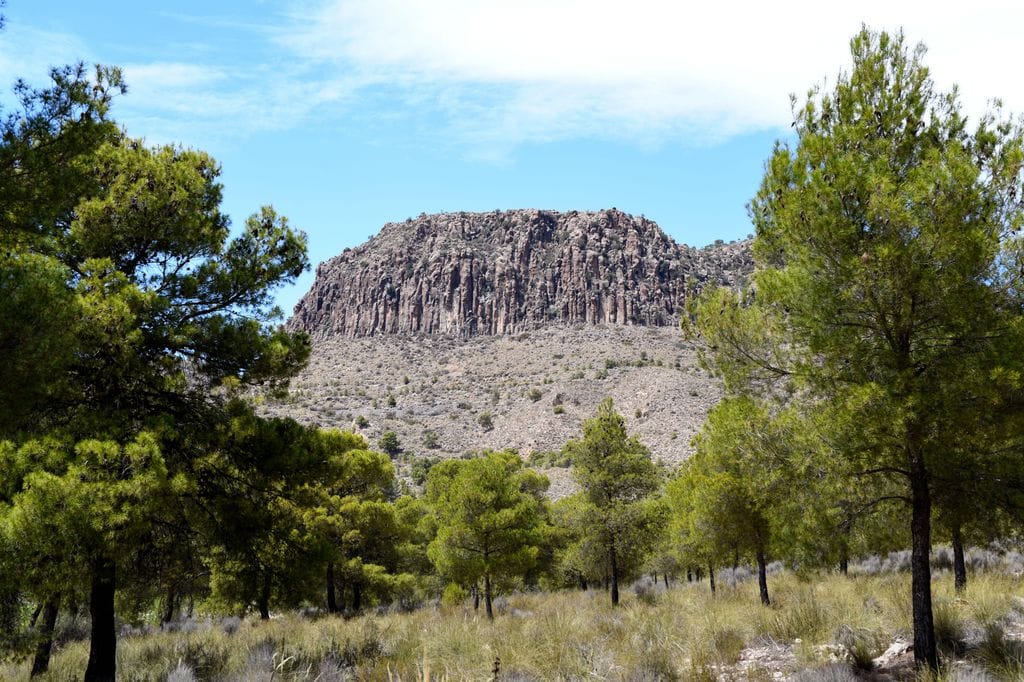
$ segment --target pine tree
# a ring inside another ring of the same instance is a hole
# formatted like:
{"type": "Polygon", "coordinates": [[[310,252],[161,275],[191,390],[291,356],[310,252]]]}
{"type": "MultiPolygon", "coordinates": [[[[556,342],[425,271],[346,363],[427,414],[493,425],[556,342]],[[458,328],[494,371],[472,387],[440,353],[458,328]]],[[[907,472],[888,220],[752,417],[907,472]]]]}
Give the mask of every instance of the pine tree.
{"type": "Polygon", "coordinates": [[[619,581],[640,567],[661,531],[664,511],[651,497],[661,485],[661,476],[646,447],[635,437],[628,437],[623,417],[615,411],[613,402],[609,397],[599,405],[595,416],[584,422],[582,438],[568,442],[563,450],[573,463],[575,476],[586,502],[585,510],[580,520],[583,525],[581,535],[599,548],[605,560],[610,584],[612,605],[619,605],[619,581]]]}

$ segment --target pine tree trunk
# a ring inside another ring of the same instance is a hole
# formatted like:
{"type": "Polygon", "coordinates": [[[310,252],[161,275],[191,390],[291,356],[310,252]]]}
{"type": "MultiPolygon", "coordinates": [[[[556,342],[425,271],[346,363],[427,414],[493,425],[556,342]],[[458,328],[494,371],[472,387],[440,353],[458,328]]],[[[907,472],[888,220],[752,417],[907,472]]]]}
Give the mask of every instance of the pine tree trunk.
{"type": "Polygon", "coordinates": [[[915,663],[919,668],[925,666],[937,672],[937,651],[932,608],[930,554],[931,544],[931,515],[932,507],[927,472],[919,453],[910,452],[910,480],[912,500],[912,519],[911,523],[912,545],[911,570],[912,574],[912,599],[915,663]]]}
{"type": "Polygon", "coordinates": [[[667,572],[663,574],[663,579],[664,585],[666,589],[669,589],[669,576],[667,572]]]}
{"type": "Polygon", "coordinates": [[[840,551],[839,568],[841,575],[848,576],[849,562],[849,538],[851,534],[852,519],[848,517],[847,522],[842,523],[840,527],[840,551]]]}
{"type": "Polygon", "coordinates": [[[587,591],[588,589],[588,584],[585,577],[581,574],[580,573],[579,581],[580,585],[580,589],[583,591],[587,591]]]}
{"type": "Polygon", "coordinates": [[[474,583],[472,587],[473,605],[474,611],[478,611],[480,603],[480,590],[478,584],[474,583]]]}
{"type": "Polygon", "coordinates": [[[686,575],[687,577],[687,582],[692,584],[693,580],[693,575],[692,571],[690,567],[689,568],[688,566],[686,575]]]}
{"type": "Polygon", "coordinates": [[[116,671],[116,649],[115,610],[114,603],[116,584],[116,576],[115,563],[103,557],[93,565],[90,592],[91,637],[89,658],[84,677],[85,682],[114,682],[116,671]]]}
{"type": "Polygon", "coordinates": [[[164,610],[161,616],[161,625],[169,623],[173,620],[175,611],[175,603],[176,595],[173,587],[168,589],[167,593],[165,597],[164,610]]]}
{"type": "Polygon", "coordinates": [[[617,555],[614,545],[610,549],[611,588],[611,601],[613,606],[617,606],[619,603],[619,593],[617,555]]]}
{"type": "Polygon", "coordinates": [[[47,672],[51,655],[54,631],[59,609],[59,595],[53,595],[46,602],[42,610],[42,621],[39,634],[40,638],[35,651],[30,677],[34,677],[47,672]]]}
{"type": "Polygon", "coordinates": [[[353,612],[358,614],[361,609],[362,594],[361,583],[358,579],[352,583],[353,601],[352,608],[353,606],[353,612]]]}
{"type": "Polygon", "coordinates": [[[336,585],[335,570],[335,566],[333,562],[329,562],[327,566],[326,585],[326,591],[327,609],[329,613],[336,614],[340,611],[337,601],[336,585]]]}
{"type": "Polygon", "coordinates": [[[490,576],[489,573],[484,573],[484,594],[486,615],[489,621],[493,621],[494,619],[492,604],[492,597],[490,576]]]}
{"type": "Polygon", "coordinates": [[[963,593],[967,584],[967,578],[962,534],[960,525],[956,525],[953,530],[952,539],[954,559],[954,576],[955,590],[957,594],[963,593]]]}
{"type": "Polygon", "coordinates": [[[763,548],[759,547],[757,551],[758,582],[759,588],[761,605],[769,606],[770,602],[767,583],[766,568],[766,562],[763,548]]]}
{"type": "Polygon", "coordinates": [[[269,611],[269,604],[271,593],[271,577],[269,571],[265,571],[263,577],[263,581],[258,601],[258,606],[261,620],[269,620],[270,616],[269,611]]]}
{"type": "MultiPolygon", "coordinates": [[[[714,567],[713,563],[709,561],[708,568],[709,581],[710,587],[710,591],[713,596],[716,594],[716,587],[715,578],[714,567]]],[[[699,577],[699,571],[698,574],[699,577]]]]}

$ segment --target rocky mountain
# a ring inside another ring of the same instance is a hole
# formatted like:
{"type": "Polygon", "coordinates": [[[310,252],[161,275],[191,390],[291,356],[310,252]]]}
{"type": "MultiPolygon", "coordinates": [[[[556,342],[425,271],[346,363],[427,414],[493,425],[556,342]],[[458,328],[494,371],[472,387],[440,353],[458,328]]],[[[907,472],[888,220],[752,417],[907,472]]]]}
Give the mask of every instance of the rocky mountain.
{"type": "MultiPolygon", "coordinates": [[[[414,462],[427,458],[460,456],[483,449],[515,448],[524,456],[557,452],[606,396],[611,396],[628,425],[652,451],[652,456],[670,466],[690,455],[692,438],[721,394],[717,381],[698,367],[696,351],[675,326],[687,293],[710,284],[737,285],[753,268],[747,242],[719,243],[700,250],[675,243],[651,221],[612,211],[558,213],[534,210],[426,216],[386,225],[375,238],[318,266],[316,282],[296,308],[288,326],[312,333],[313,351],[309,366],[293,381],[290,396],[264,403],[264,414],[293,416],[306,423],[356,430],[375,445],[386,431],[397,433],[402,451],[396,460],[408,476],[414,462]]],[[[567,469],[548,469],[556,496],[567,491],[571,477],[567,469]]]]}
{"type": "Polygon", "coordinates": [[[524,210],[428,215],[388,225],[367,242],[319,265],[314,286],[297,306],[288,326],[320,338],[333,336],[356,337],[400,333],[453,334],[462,336],[517,332],[550,324],[612,324],[662,326],[674,324],[688,291],[713,283],[733,286],[753,267],[747,243],[719,244],[701,250],[676,243],[652,221],[613,209],[596,212],[524,210]]]}

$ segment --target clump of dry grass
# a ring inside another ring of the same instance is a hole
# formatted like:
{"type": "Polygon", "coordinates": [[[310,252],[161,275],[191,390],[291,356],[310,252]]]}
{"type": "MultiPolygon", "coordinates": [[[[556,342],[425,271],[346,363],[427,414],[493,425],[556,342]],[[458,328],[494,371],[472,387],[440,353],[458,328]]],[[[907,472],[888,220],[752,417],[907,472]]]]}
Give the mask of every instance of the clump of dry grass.
{"type": "MultiPolygon", "coordinates": [[[[845,679],[854,665],[863,669],[897,636],[909,636],[909,576],[895,574],[846,578],[826,575],[809,581],[785,573],[772,578],[773,606],[759,606],[756,584],[748,581],[720,589],[713,598],[704,584],[681,585],[647,601],[627,592],[620,608],[612,609],[604,592],[570,592],[512,595],[494,624],[467,606],[436,606],[409,613],[309,620],[292,613],[266,622],[247,620],[224,628],[219,622],[201,621],[187,632],[160,632],[122,637],[118,652],[119,669],[124,680],[318,680],[367,679],[388,681],[490,679],[497,659],[503,680],[607,679],[612,680],[673,680],[758,679],[770,673],[760,666],[741,671],[738,663],[744,650],[769,644],[791,652],[785,673],[795,675],[799,666],[833,679],[845,679]],[[830,660],[829,653],[845,648],[850,653],[844,661],[830,660]]],[[[946,656],[963,655],[971,667],[1007,679],[1024,675],[1024,648],[1005,637],[1004,626],[1012,619],[1024,622],[1024,616],[1012,609],[1024,592],[1020,581],[1001,575],[976,576],[963,596],[954,595],[951,584],[935,583],[938,623],[948,641],[958,641],[959,650],[946,649],[946,656]],[[971,643],[970,632],[985,633],[971,643]]],[[[74,642],[56,650],[47,680],[78,679],[84,670],[88,651],[87,642],[74,642]]],[[[0,666],[0,679],[27,679],[28,664],[0,666]]]]}

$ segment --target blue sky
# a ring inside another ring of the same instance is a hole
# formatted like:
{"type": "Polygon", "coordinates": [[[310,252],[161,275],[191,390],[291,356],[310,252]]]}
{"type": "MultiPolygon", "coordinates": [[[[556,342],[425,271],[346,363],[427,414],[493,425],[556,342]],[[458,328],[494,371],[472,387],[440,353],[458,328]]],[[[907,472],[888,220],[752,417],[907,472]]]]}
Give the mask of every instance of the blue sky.
{"type": "MultiPolygon", "coordinates": [[[[1017,52],[1024,14],[1012,0],[975,3],[969,12],[962,3],[902,2],[819,3],[692,3],[650,0],[324,0],[161,2],[8,0],[6,30],[0,34],[0,80],[9,85],[17,76],[42,85],[48,66],[80,60],[123,66],[131,91],[115,104],[114,115],[131,134],[155,143],[173,142],[210,151],[223,165],[226,210],[238,225],[263,204],[271,204],[308,234],[313,265],[363,241],[386,223],[427,212],[535,207],[561,210],[617,208],[654,219],[676,240],[694,245],[743,237],[751,231],[744,206],[754,192],[774,140],[789,132],[789,92],[802,92],[848,65],[847,40],[863,24],[889,30],[903,27],[911,41],[925,41],[936,82],[944,89],[958,82],[968,113],[982,112],[988,98],[1000,96],[1011,111],[1024,111],[1024,89],[1017,52]]],[[[312,271],[277,296],[287,313],[312,281],[312,271]]]]}

